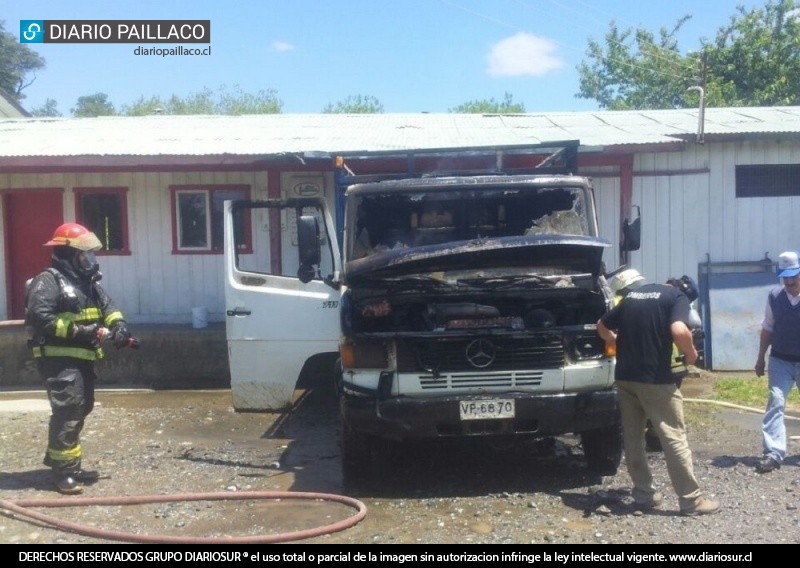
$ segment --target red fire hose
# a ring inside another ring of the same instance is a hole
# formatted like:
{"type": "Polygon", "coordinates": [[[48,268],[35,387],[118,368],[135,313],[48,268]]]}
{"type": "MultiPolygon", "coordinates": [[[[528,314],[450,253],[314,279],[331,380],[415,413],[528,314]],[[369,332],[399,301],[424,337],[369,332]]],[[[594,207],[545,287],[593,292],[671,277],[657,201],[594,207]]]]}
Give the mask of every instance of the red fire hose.
{"type": "Polygon", "coordinates": [[[366,514],[366,507],[362,501],[346,496],[324,493],[279,491],[252,491],[247,492],[190,493],[167,495],[124,496],[110,497],[87,497],[39,499],[0,500],[0,508],[10,511],[14,514],[30,518],[63,530],[87,536],[111,540],[141,543],[202,544],[253,544],[285,542],[305,539],[340,531],[353,526],[362,520],[366,514]],[[110,506],[173,502],[201,501],[268,500],[297,499],[338,502],[356,509],[356,514],[331,524],[313,528],[290,532],[256,536],[228,537],[193,537],[139,534],[108,530],[87,526],[53,517],[36,511],[29,510],[28,507],[68,507],[92,505],[99,506],[110,506]]]}

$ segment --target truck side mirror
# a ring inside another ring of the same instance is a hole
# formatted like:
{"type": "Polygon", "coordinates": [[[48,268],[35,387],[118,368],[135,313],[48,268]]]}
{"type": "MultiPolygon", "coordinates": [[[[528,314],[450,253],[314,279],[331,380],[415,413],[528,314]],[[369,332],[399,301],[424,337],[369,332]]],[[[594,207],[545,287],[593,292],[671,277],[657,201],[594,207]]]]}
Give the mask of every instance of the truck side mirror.
{"type": "Polygon", "coordinates": [[[316,267],[321,263],[321,247],[320,232],[318,220],[314,215],[299,215],[297,218],[297,230],[299,263],[298,276],[301,282],[306,283],[313,279],[317,271],[316,267]]]}
{"type": "Polygon", "coordinates": [[[634,220],[625,219],[622,228],[622,237],[620,247],[622,251],[632,251],[639,250],[641,242],[641,223],[640,210],[639,206],[635,206],[636,210],[636,216],[634,220]]]}

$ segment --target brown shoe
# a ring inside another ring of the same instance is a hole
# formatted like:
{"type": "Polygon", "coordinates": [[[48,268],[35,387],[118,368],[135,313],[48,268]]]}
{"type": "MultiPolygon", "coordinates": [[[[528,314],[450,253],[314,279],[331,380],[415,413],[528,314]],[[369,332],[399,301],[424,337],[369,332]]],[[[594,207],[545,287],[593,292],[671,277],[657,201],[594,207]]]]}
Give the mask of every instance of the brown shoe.
{"type": "Polygon", "coordinates": [[[709,499],[705,497],[701,497],[693,507],[681,509],[681,515],[688,516],[709,515],[718,512],[720,508],[719,502],[709,499]]]}
{"type": "Polygon", "coordinates": [[[637,510],[647,510],[660,507],[663,502],[663,495],[657,492],[652,494],[649,500],[641,502],[635,501],[634,505],[637,510]]]}

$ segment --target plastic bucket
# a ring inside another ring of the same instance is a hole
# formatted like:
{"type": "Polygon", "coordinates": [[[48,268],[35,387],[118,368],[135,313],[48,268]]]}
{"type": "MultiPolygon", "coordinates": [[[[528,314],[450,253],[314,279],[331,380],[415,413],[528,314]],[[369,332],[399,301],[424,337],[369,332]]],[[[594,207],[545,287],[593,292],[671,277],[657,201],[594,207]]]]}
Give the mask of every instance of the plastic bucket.
{"type": "Polygon", "coordinates": [[[208,324],[208,311],[207,307],[203,306],[192,307],[192,325],[194,329],[206,328],[208,324]]]}

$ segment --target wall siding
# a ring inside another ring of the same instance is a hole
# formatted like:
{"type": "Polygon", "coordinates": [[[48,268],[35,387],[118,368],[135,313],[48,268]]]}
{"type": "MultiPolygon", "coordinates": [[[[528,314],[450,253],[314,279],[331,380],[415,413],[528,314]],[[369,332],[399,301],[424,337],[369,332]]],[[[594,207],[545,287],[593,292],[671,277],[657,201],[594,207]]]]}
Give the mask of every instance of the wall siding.
{"type": "MultiPolygon", "coordinates": [[[[0,189],[13,188],[63,187],[65,220],[74,220],[75,210],[73,187],[127,187],[128,219],[130,255],[99,257],[103,277],[102,284],[119,304],[130,321],[136,323],[189,323],[192,319],[191,311],[193,306],[207,306],[210,321],[224,321],[223,254],[172,254],[172,231],[169,186],[185,184],[226,184],[249,185],[253,196],[263,196],[267,175],[263,172],[135,172],[124,173],[0,174],[0,189]]],[[[7,318],[5,305],[6,285],[2,278],[0,293],[3,299],[0,320],[7,318]]],[[[5,262],[4,251],[0,245],[0,262],[5,262]]]]}
{"type": "Polygon", "coordinates": [[[608,240],[612,246],[604,251],[603,258],[607,271],[615,269],[619,265],[620,219],[620,188],[619,177],[597,177],[592,179],[595,195],[600,236],[608,240]]]}
{"type": "MultiPolygon", "coordinates": [[[[800,215],[800,197],[735,199],[735,168],[736,164],[800,163],[800,143],[785,141],[752,140],[743,142],[690,144],[681,152],[635,154],[632,203],[642,208],[642,249],[631,253],[628,264],[640,270],[651,281],[662,282],[671,276],[686,274],[697,277],[699,263],[755,261],[767,254],[773,259],[784,250],[800,248],[795,221],[800,215]]],[[[132,322],[191,323],[191,307],[202,305],[208,307],[210,321],[224,321],[223,255],[176,255],[172,253],[172,227],[169,186],[192,184],[231,184],[250,185],[253,198],[265,199],[268,185],[268,172],[156,172],[34,174],[0,173],[0,192],[5,189],[63,187],[65,220],[74,219],[74,187],[127,187],[130,256],[104,256],[100,259],[104,285],[118,301],[132,322]]],[[[617,168],[598,168],[594,180],[600,234],[613,244],[603,255],[608,271],[618,267],[620,234],[620,180],[617,168]]],[[[260,212],[253,217],[253,238],[268,236],[268,215],[260,212]]],[[[0,282],[0,319],[6,319],[6,283],[3,277],[0,282]]],[[[0,266],[5,267],[5,250],[0,241],[0,266]]],[[[332,174],[326,174],[326,187],[332,187],[332,174]]]]}

